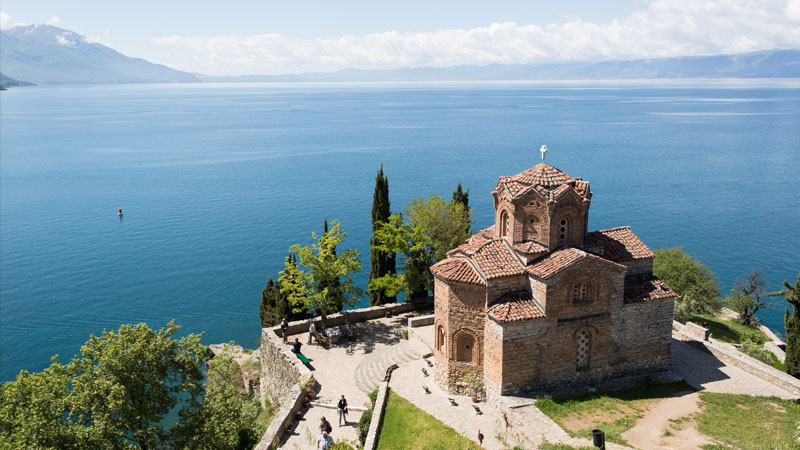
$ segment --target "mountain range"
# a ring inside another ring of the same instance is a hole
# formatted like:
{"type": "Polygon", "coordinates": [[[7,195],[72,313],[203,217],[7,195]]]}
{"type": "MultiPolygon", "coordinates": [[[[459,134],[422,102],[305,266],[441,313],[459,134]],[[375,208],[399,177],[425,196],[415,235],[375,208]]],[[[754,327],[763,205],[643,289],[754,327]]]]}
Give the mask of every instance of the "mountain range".
{"type": "Polygon", "coordinates": [[[472,65],[437,68],[430,67],[377,70],[348,69],[330,73],[310,73],[290,75],[211,76],[180,71],[139,58],[131,58],[101,44],[92,42],[80,34],[49,25],[27,25],[0,31],[0,67],[7,78],[38,84],[148,83],[161,82],[345,82],[394,81],[477,81],[500,80],[562,80],[692,78],[800,78],[800,49],[776,49],[743,54],[682,57],[618,61],[472,65]]]}

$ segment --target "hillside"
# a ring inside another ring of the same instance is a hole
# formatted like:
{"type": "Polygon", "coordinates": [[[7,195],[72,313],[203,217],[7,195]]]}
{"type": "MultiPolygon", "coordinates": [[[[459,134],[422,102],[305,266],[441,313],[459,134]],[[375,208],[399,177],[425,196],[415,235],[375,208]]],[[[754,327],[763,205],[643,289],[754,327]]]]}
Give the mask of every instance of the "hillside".
{"type": "Polygon", "coordinates": [[[101,44],[89,42],[83,35],[49,25],[27,25],[0,31],[0,63],[6,76],[39,84],[117,83],[190,82],[197,82],[196,78],[191,74],[179,71],[138,58],[131,58],[101,44]]]}

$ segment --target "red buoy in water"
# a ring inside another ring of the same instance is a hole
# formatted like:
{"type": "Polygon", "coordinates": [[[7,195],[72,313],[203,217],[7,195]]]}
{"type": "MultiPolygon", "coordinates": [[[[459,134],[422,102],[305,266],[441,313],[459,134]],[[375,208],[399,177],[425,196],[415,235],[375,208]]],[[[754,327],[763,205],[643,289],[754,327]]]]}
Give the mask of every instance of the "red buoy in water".
{"type": "Polygon", "coordinates": [[[123,216],[123,213],[121,208],[119,208],[118,211],[118,216],[123,216]]]}

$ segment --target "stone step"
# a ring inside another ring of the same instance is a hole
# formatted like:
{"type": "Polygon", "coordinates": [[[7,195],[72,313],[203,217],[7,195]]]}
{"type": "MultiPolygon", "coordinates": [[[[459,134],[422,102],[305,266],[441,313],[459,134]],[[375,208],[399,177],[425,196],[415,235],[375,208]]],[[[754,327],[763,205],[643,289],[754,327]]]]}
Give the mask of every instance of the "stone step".
{"type": "Polygon", "coordinates": [[[359,364],[355,369],[354,380],[357,387],[363,392],[368,393],[376,389],[385,377],[387,368],[394,364],[400,365],[423,357],[408,341],[402,341],[378,353],[367,355],[359,364]]]}

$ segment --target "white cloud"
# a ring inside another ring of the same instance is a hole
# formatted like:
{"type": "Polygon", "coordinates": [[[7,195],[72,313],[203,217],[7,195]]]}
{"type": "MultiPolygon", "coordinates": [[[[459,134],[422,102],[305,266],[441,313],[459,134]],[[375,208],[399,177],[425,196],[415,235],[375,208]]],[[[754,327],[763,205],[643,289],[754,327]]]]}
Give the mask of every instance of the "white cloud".
{"type": "Polygon", "coordinates": [[[57,25],[61,24],[62,21],[61,20],[58,16],[54,16],[47,21],[47,24],[52,25],[57,25]]]}
{"type": "Polygon", "coordinates": [[[58,45],[72,47],[75,43],[75,42],[69,39],[71,34],[67,33],[63,33],[61,34],[56,36],[56,42],[58,45]]]}
{"type": "Polygon", "coordinates": [[[501,23],[470,29],[453,29],[414,33],[391,31],[358,36],[346,35],[336,39],[298,39],[275,34],[202,36],[171,36],[156,38],[154,42],[169,48],[169,59],[160,62],[185,70],[213,74],[260,74],[339,70],[343,68],[386,68],[432,66],[439,67],[463,64],[516,63],[556,61],[580,61],[661,57],[745,52],[773,48],[800,48],[800,0],[653,0],[631,15],[605,23],[591,23],[576,19],[564,23],[547,25],[521,25],[513,22],[501,23]]]}
{"type": "Polygon", "coordinates": [[[0,10],[0,29],[4,29],[3,30],[12,28],[18,25],[25,25],[22,23],[16,22],[11,15],[8,14],[4,11],[0,10]]]}

